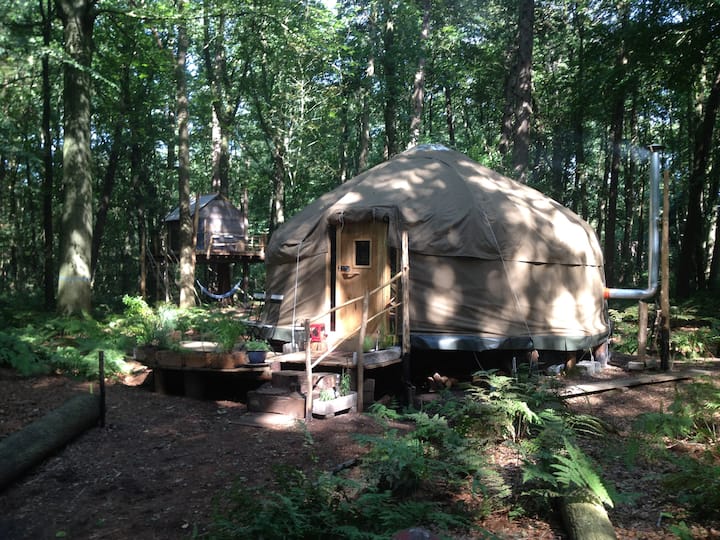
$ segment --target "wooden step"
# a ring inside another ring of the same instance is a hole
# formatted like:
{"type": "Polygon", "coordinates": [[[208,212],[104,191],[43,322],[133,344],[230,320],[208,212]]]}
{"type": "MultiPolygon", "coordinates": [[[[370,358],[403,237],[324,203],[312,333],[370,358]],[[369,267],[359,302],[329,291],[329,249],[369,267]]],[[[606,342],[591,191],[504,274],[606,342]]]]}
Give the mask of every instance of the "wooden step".
{"type": "Polygon", "coordinates": [[[273,413],[291,416],[295,418],[301,419],[305,417],[305,397],[297,392],[281,388],[278,388],[267,385],[259,388],[253,391],[249,391],[247,395],[247,411],[254,412],[273,413]]]}
{"type": "MultiPolygon", "coordinates": [[[[271,383],[274,388],[282,388],[291,391],[297,391],[303,395],[307,394],[307,383],[306,372],[303,370],[282,370],[273,372],[271,383]]],[[[317,392],[323,389],[332,389],[338,387],[340,376],[338,373],[321,372],[313,372],[312,376],[313,386],[313,391],[317,392]]]]}

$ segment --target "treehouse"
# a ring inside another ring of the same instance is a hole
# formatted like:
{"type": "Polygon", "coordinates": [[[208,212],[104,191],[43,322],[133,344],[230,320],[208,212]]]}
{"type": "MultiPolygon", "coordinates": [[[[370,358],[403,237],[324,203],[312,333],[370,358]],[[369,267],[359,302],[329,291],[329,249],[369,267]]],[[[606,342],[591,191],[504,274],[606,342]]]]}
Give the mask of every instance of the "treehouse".
{"type": "MultiPolygon", "coordinates": [[[[191,197],[190,206],[190,214],[195,232],[195,246],[196,264],[205,268],[196,270],[196,274],[203,277],[203,282],[197,281],[203,293],[215,299],[227,298],[241,288],[246,292],[250,264],[264,262],[265,236],[248,236],[248,222],[246,213],[234,205],[224,196],[218,193],[199,195],[199,200],[191,197]],[[242,280],[233,285],[232,281],[233,267],[236,263],[242,265],[242,280]]],[[[179,259],[180,245],[180,209],[177,207],[166,216],[168,256],[172,259],[179,259]]]]}

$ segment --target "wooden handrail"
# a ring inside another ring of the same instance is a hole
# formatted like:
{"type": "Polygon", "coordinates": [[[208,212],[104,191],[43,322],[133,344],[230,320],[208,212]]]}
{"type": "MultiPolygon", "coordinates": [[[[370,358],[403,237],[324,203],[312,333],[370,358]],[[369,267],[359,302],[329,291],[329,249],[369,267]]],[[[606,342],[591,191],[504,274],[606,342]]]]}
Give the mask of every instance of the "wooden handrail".
{"type": "MultiPolygon", "coordinates": [[[[356,328],[351,332],[347,334],[339,340],[334,343],[331,347],[315,360],[311,367],[314,369],[318,365],[333,352],[343,343],[360,331],[362,325],[356,328]]],[[[368,318],[367,323],[388,312],[393,308],[400,306],[402,303],[393,303],[388,307],[374,315],[368,318]]]]}

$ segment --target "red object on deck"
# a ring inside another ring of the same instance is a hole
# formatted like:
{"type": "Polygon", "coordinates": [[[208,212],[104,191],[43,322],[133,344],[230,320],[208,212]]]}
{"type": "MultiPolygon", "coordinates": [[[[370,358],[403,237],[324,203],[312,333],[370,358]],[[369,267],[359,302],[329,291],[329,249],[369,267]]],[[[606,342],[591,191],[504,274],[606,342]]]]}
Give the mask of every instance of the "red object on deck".
{"type": "Polygon", "coordinates": [[[320,343],[325,341],[326,334],[325,331],[325,323],[311,323],[310,326],[310,343],[320,343]]]}

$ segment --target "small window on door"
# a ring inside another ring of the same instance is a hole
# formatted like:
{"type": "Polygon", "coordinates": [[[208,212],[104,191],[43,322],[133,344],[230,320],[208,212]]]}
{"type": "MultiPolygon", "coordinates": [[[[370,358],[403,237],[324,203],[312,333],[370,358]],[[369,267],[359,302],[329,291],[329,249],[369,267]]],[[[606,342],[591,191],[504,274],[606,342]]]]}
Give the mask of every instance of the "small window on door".
{"type": "Polygon", "coordinates": [[[371,267],[371,240],[355,240],[355,267],[371,267]]]}

